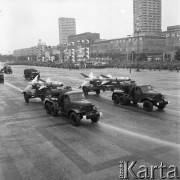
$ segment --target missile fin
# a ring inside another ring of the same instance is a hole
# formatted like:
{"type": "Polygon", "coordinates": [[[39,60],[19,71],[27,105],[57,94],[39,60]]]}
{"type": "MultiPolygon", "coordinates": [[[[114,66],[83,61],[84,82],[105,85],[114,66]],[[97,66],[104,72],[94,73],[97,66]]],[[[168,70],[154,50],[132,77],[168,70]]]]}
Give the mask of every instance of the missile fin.
{"type": "Polygon", "coordinates": [[[110,78],[108,76],[102,74],[100,75],[104,78],[110,78]]]}

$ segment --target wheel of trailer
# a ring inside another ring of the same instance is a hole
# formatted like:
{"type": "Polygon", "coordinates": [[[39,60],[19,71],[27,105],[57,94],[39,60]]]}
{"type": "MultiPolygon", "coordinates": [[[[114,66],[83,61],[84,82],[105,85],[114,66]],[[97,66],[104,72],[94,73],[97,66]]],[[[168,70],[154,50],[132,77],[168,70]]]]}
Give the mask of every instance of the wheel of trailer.
{"type": "Polygon", "coordinates": [[[158,105],[157,106],[159,110],[163,110],[166,106],[166,104],[165,103],[161,103],[158,105]]]}
{"type": "Polygon", "coordinates": [[[113,96],[113,100],[114,104],[118,104],[119,102],[119,95],[115,94],[113,96]]]}
{"type": "Polygon", "coordinates": [[[45,100],[45,96],[43,95],[41,95],[41,100],[44,101],[45,100]]]}
{"type": "Polygon", "coordinates": [[[85,95],[88,95],[88,89],[85,87],[83,87],[83,91],[85,95]]]}
{"type": "Polygon", "coordinates": [[[100,90],[98,90],[100,89],[96,90],[96,94],[99,95],[100,94],[100,90]]]}
{"type": "Polygon", "coordinates": [[[125,96],[123,95],[122,94],[119,98],[119,101],[121,105],[126,105],[127,104],[127,100],[125,96]]]}
{"type": "Polygon", "coordinates": [[[95,117],[91,118],[92,123],[97,123],[99,121],[100,117],[95,117]]]}
{"type": "Polygon", "coordinates": [[[153,105],[151,101],[147,100],[145,102],[144,100],[143,106],[144,110],[148,112],[151,112],[153,109],[153,105]]]}
{"type": "Polygon", "coordinates": [[[73,112],[70,114],[70,117],[72,125],[77,126],[79,126],[81,122],[80,117],[77,113],[73,112]]]}
{"type": "Polygon", "coordinates": [[[52,105],[51,108],[51,115],[55,117],[59,116],[58,115],[58,111],[54,105],[52,105]]]}
{"type": "Polygon", "coordinates": [[[25,93],[24,96],[25,102],[28,103],[29,103],[29,99],[30,99],[29,95],[25,93]]]}
{"type": "Polygon", "coordinates": [[[46,103],[45,106],[46,112],[47,114],[51,114],[51,104],[50,103],[46,103]]]}

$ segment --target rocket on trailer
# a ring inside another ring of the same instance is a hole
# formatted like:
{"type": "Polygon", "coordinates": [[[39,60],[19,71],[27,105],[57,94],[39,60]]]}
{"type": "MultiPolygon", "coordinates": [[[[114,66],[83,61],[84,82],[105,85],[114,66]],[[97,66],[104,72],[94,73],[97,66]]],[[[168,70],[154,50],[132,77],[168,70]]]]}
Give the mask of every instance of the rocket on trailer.
{"type": "Polygon", "coordinates": [[[65,85],[62,84],[62,82],[53,81],[49,80],[51,79],[49,78],[45,81],[41,79],[38,80],[38,76],[36,76],[23,91],[22,93],[23,93],[25,101],[27,104],[29,101],[29,99],[34,98],[40,98],[43,102],[45,98],[45,97],[49,95],[50,94],[51,94],[52,89],[56,89],[65,85]]]}
{"type": "Polygon", "coordinates": [[[39,81],[37,76],[30,82],[28,83],[31,85],[32,85],[36,86],[34,85],[41,86],[40,89],[42,89],[46,87],[50,87],[54,88],[58,87],[63,86],[63,83],[62,82],[54,81],[53,81],[49,78],[46,80],[39,79],[39,81]]]}
{"type": "Polygon", "coordinates": [[[83,91],[85,95],[88,95],[88,92],[96,92],[96,94],[99,94],[101,89],[103,91],[109,90],[113,91],[114,89],[118,89],[121,84],[128,83],[135,83],[135,81],[131,81],[131,79],[127,77],[111,77],[113,76],[109,74],[107,75],[101,75],[100,77],[96,76],[95,77],[92,71],[89,75],[89,76],[82,73],[81,74],[84,78],[85,81],[83,83],[80,87],[83,91]]]}
{"type": "Polygon", "coordinates": [[[100,85],[102,81],[99,77],[95,76],[94,75],[92,71],[89,75],[89,76],[82,73],[80,74],[84,77],[84,81],[83,84],[79,87],[82,88],[83,88],[83,87],[91,84],[91,85],[95,86],[100,85]]]}

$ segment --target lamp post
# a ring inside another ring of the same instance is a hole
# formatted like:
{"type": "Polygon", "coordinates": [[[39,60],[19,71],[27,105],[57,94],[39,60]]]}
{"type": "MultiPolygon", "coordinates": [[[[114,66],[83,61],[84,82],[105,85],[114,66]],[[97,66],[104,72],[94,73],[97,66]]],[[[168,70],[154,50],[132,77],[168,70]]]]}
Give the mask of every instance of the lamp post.
{"type": "Polygon", "coordinates": [[[137,21],[135,33],[137,33],[137,54],[136,58],[137,64],[137,71],[139,71],[139,34],[141,31],[139,25],[139,18],[137,18],[137,21]]]}

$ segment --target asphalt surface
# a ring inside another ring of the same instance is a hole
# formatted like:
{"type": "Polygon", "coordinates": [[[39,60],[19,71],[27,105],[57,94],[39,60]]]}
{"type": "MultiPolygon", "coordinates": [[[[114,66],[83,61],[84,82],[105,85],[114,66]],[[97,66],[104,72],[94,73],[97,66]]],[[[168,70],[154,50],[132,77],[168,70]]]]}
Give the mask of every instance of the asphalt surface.
{"type": "MultiPolygon", "coordinates": [[[[94,124],[83,118],[81,126],[77,127],[72,126],[68,118],[63,116],[55,117],[46,114],[43,104],[40,99],[31,99],[28,104],[25,103],[21,91],[28,85],[28,81],[23,78],[23,70],[29,66],[12,66],[13,74],[5,74],[5,83],[0,85],[0,180],[38,180],[83,179],[119,179],[119,161],[137,161],[138,165],[158,165],[162,162],[168,166],[175,165],[180,169],[180,133],[179,129],[180,125],[180,74],[176,72],[162,71],[154,71],[144,70],[140,72],[130,71],[126,69],[93,69],[73,70],[42,67],[34,67],[40,71],[42,80],[49,77],[53,80],[60,81],[77,89],[83,83],[83,79],[80,73],[88,74],[93,71],[95,75],[108,74],[115,76],[127,76],[139,83],[152,84],[157,91],[163,92],[170,102],[164,110],[160,111],[155,108],[149,113],[144,111],[141,105],[130,105],[128,106],[114,105],[111,99],[112,92],[102,92],[99,96],[91,92],[87,97],[87,99],[97,105],[101,114],[101,118],[98,124],[94,124]]],[[[156,179],[160,179],[157,174],[156,179]]],[[[133,177],[128,178],[133,180],[133,177]]]]}

